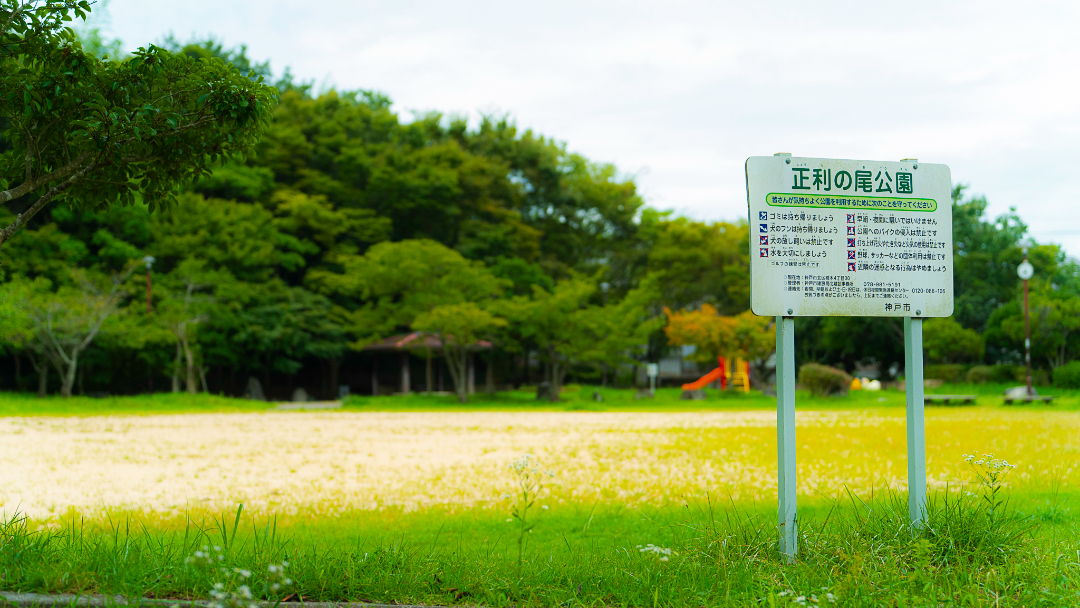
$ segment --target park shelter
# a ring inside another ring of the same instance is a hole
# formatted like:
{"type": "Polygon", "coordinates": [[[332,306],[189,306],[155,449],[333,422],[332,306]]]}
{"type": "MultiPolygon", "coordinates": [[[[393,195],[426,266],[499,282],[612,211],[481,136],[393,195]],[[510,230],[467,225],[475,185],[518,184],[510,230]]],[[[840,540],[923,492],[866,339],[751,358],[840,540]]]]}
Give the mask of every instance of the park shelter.
{"type": "MultiPolygon", "coordinates": [[[[362,350],[371,355],[371,395],[388,394],[380,388],[380,368],[384,373],[389,369],[397,369],[396,381],[392,384],[397,390],[391,393],[407,395],[411,393],[414,379],[410,363],[413,356],[425,358],[422,386],[441,392],[450,387],[452,383],[442,364],[443,342],[437,335],[426,332],[413,332],[388,337],[365,346],[362,350]]],[[[469,346],[469,354],[466,378],[468,395],[475,393],[475,380],[477,364],[474,354],[479,351],[490,350],[493,343],[479,339],[469,346]]],[[[490,361],[485,367],[490,385],[492,372],[490,361]]]]}

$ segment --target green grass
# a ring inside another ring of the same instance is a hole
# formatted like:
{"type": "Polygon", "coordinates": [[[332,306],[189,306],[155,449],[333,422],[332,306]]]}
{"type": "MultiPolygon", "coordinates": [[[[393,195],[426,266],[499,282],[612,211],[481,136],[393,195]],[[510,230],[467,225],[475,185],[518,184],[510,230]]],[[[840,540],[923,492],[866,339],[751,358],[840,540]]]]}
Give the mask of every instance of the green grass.
{"type": "MultiPolygon", "coordinates": [[[[978,508],[978,498],[939,492],[933,496],[932,516],[924,534],[911,535],[904,496],[800,496],[800,557],[793,565],[782,562],[776,548],[775,502],[733,504],[703,496],[656,506],[629,507],[618,504],[550,504],[548,510],[533,509],[536,526],[527,536],[520,574],[516,571],[518,528],[507,507],[437,508],[408,513],[392,508],[325,515],[317,503],[289,513],[199,513],[171,517],[137,510],[68,514],[51,520],[29,521],[15,517],[0,525],[0,590],[121,594],[130,597],[205,598],[213,581],[209,574],[184,562],[204,545],[225,547],[226,565],[250,569],[256,591],[269,564],[289,560],[295,599],[504,606],[767,606],[821,605],[854,606],[1080,606],[1080,491],[1073,487],[1031,488],[1011,496],[1010,510],[991,518],[978,508]],[[637,548],[650,544],[673,551],[667,560],[637,548]]],[[[673,411],[774,409],[776,400],[756,393],[711,393],[707,401],[680,401],[678,389],[661,389],[655,399],[634,401],[632,391],[599,389],[605,400],[592,401],[592,388],[583,387],[556,403],[536,402],[527,390],[477,396],[468,404],[458,405],[452,396],[354,397],[346,402],[346,411],[673,411]]],[[[102,399],[64,399],[0,393],[0,416],[92,416],[266,411],[272,404],[210,396],[159,395],[102,399]]],[[[903,392],[884,391],[821,399],[798,393],[800,410],[891,408],[902,416],[903,392]]],[[[980,393],[979,406],[1000,408],[1000,386],[944,386],[935,393],[980,393]]],[[[1078,391],[1061,391],[1054,406],[1023,407],[1035,411],[1080,410],[1078,391]]]]}
{"type": "MultiPolygon", "coordinates": [[[[495,394],[477,393],[465,404],[459,404],[454,396],[433,396],[416,393],[406,396],[352,396],[345,401],[344,410],[351,411],[666,411],[765,410],[775,408],[775,398],[752,392],[707,390],[708,399],[701,401],[680,401],[681,390],[676,388],[658,388],[655,398],[635,400],[635,390],[570,386],[556,403],[535,400],[535,393],[527,390],[499,392],[495,394]],[[594,391],[601,395],[602,401],[593,400],[594,391]]],[[[71,416],[257,412],[270,410],[275,404],[206,394],[166,393],[102,398],[74,397],[66,399],[56,396],[40,398],[30,393],[0,393],[0,416],[71,416]]],[[[902,406],[906,397],[902,391],[886,390],[877,392],[853,391],[848,396],[816,397],[801,389],[797,394],[797,407],[802,410],[858,409],[902,406]]],[[[957,384],[926,390],[928,394],[979,394],[977,405],[1001,405],[1001,395],[1007,385],[967,385],[957,384]]],[[[1039,393],[1058,397],[1052,405],[1017,406],[1036,409],[1071,410],[1080,409],[1080,391],[1041,387],[1039,393]]]]}
{"type": "Polygon", "coordinates": [[[68,398],[56,396],[39,397],[31,393],[6,393],[0,393],[0,417],[21,416],[82,416],[105,415],[144,415],[264,411],[270,406],[266,403],[218,396],[202,393],[194,395],[183,393],[158,393],[143,395],[96,398],[75,396],[68,398]]]}
{"type": "Polygon", "coordinates": [[[542,512],[528,536],[520,579],[516,570],[516,526],[503,511],[482,509],[404,513],[395,510],[354,512],[331,518],[308,511],[281,522],[273,517],[227,514],[160,521],[137,513],[117,513],[89,521],[70,513],[60,526],[38,530],[33,522],[14,520],[0,527],[0,587],[8,590],[123,594],[129,597],[202,598],[213,583],[207,573],[185,564],[185,558],[203,546],[223,546],[227,566],[251,569],[256,590],[268,564],[288,560],[294,592],[305,601],[363,601],[504,606],[698,606],[797,605],[794,598],[816,596],[819,605],[831,605],[825,594],[832,594],[839,606],[981,605],[1060,606],[1080,603],[1080,523],[1074,512],[1058,504],[1058,515],[1048,517],[1043,499],[1020,499],[1017,510],[991,525],[969,501],[953,495],[949,504],[938,494],[926,533],[913,536],[906,524],[906,506],[900,496],[818,502],[801,508],[800,558],[793,565],[782,562],[776,551],[775,511],[771,505],[725,505],[706,501],[632,510],[614,505],[563,505],[542,512]],[[666,562],[637,548],[649,544],[673,550],[666,562]]]}

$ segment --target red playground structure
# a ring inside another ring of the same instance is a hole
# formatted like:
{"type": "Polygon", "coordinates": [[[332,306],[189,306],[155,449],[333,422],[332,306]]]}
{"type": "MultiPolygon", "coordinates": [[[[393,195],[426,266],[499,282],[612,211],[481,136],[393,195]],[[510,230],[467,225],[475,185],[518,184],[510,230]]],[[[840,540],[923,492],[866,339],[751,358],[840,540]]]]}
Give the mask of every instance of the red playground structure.
{"type": "Polygon", "coordinates": [[[718,367],[703,376],[694,382],[681,385],[683,390],[701,390],[711,383],[719,380],[722,390],[726,390],[729,384],[739,384],[744,392],[749,391],[749,367],[748,362],[736,358],[731,363],[730,369],[726,357],[720,356],[718,360],[718,367]]]}

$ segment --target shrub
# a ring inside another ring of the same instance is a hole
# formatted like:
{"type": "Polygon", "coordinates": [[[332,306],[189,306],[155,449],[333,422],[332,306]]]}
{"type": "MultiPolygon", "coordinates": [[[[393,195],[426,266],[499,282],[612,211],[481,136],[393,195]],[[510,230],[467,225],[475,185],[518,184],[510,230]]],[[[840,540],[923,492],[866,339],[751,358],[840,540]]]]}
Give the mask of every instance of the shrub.
{"type": "MultiPolygon", "coordinates": [[[[1032,369],[1032,381],[1033,385],[1045,386],[1050,384],[1049,374],[1043,369],[1032,369]]],[[[1012,371],[1012,378],[1005,381],[1011,380],[1021,384],[1026,383],[1027,370],[1026,366],[1017,365],[1015,366],[1009,366],[1012,371]]]]}
{"type": "Polygon", "coordinates": [[[935,379],[950,383],[955,383],[963,379],[966,365],[956,364],[937,364],[935,365],[926,365],[924,369],[924,379],[935,379]]]}
{"type": "Polygon", "coordinates": [[[993,368],[990,366],[979,365],[969,369],[966,375],[966,379],[969,384],[985,384],[990,381],[993,374],[993,368]]]}
{"type": "Polygon", "coordinates": [[[852,381],[852,377],[840,369],[815,363],[809,363],[803,365],[799,370],[798,379],[800,384],[816,396],[827,396],[835,394],[846,395],[852,381]]]}
{"type": "Polygon", "coordinates": [[[1021,382],[1023,380],[1025,372],[1023,366],[1011,365],[995,365],[990,367],[990,372],[988,382],[997,383],[1009,383],[1016,382],[1018,374],[1021,382]]]}
{"type": "Polygon", "coordinates": [[[963,327],[950,316],[949,318],[932,318],[925,321],[923,327],[923,345],[929,360],[937,362],[977,361],[983,357],[985,350],[984,339],[975,331],[963,327]]]}
{"type": "Polygon", "coordinates": [[[1071,388],[1075,389],[1080,388],[1080,361],[1073,361],[1055,369],[1053,373],[1053,378],[1054,386],[1060,388],[1071,388]]]}

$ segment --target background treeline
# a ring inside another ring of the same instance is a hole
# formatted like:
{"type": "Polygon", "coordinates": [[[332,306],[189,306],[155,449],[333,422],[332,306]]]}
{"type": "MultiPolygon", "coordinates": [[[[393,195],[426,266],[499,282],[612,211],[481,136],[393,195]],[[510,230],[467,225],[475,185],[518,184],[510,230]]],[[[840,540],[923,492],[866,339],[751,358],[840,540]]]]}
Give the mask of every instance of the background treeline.
{"type": "MultiPolygon", "coordinates": [[[[271,397],[286,398],[300,385],[318,397],[335,397],[340,384],[369,388],[373,355],[360,349],[385,336],[421,329],[440,335],[492,340],[495,348],[480,354],[484,383],[499,384],[575,380],[629,384],[634,362],[654,361],[668,353],[664,310],[696,310],[708,304],[720,315],[737,315],[749,309],[748,242],[746,222],[699,222],[646,207],[631,176],[568,151],[565,144],[518,127],[506,117],[486,117],[472,127],[462,118],[431,113],[402,121],[384,95],[367,91],[317,93],[285,76],[269,128],[249,158],[227,162],[186,190],[171,210],[149,213],[148,200],[91,212],[72,199],[47,209],[3,248],[0,335],[9,364],[0,368],[0,387],[7,389],[120,394],[150,390],[204,390],[240,395],[254,375],[271,397]],[[151,313],[147,311],[144,256],[153,256],[151,313]]],[[[1020,363],[1023,331],[1016,272],[1027,230],[1015,212],[993,219],[986,217],[986,199],[954,190],[956,316],[927,327],[928,356],[940,363],[1020,363]]],[[[1033,245],[1029,253],[1037,275],[1032,284],[1034,361],[1050,371],[1080,354],[1080,275],[1056,245],[1033,245]]],[[[853,368],[860,363],[895,371],[903,356],[901,323],[892,319],[799,318],[799,358],[853,368]]],[[[182,46],[170,41],[174,51],[197,57],[221,57],[245,73],[268,76],[268,67],[212,43],[182,46]]],[[[457,379],[461,357],[449,352],[444,369],[457,379]]]]}

